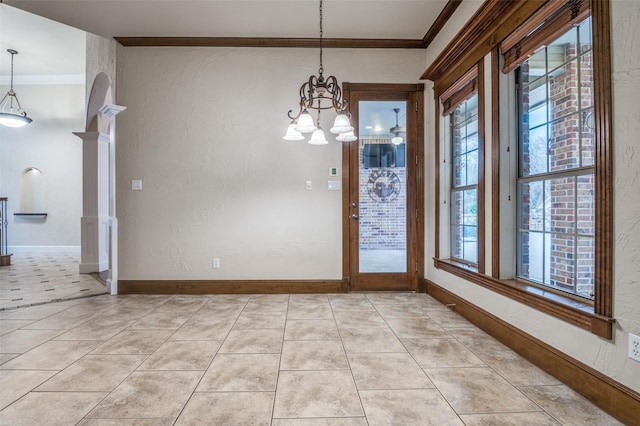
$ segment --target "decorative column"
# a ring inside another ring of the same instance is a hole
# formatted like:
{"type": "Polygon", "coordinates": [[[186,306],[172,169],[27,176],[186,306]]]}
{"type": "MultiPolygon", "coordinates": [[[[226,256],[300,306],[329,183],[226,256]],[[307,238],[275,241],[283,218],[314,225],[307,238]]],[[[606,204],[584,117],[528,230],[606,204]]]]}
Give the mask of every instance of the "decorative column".
{"type": "Polygon", "coordinates": [[[107,281],[110,293],[114,295],[117,294],[118,272],[118,223],[116,213],[116,174],[115,169],[116,159],[115,155],[116,135],[116,117],[120,112],[124,111],[127,107],[112,104],[102,105],[99,111],[110,119],[109,133],[110,137],[109,152],[109,206],[108,208],[109,216],[111,251],[110,255],[111,259],[111,264],[110,273],[107,281]]]}
{"type": "Polygon", "coordinates": [[[81,220],[81,260],[79,269],[80,273],[89,273],[109,270],[109,168],[110,135],[99,132],[73,132],[83,140],[83,214],[81,220]]]}

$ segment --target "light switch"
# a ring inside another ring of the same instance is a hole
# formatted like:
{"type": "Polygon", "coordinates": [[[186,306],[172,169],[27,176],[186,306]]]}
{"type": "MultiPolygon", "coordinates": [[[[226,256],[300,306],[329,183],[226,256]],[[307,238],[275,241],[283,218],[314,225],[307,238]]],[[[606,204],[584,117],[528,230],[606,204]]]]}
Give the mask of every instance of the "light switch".
{"type": "Polygon", "coordinates": [[[340,191],[341,189],[341,181],[337,180],[333,180],[328,181],[328,190],[331,191],[340,191]]]}
{"type": "Polygon", "coordinates": [[[134,190],[142,190],[142,180],[132,180],[131,183],[131,189],[134,190]]]}
{"type": "Polygon", "coordinates": [[[307,191],[311,191],[312,189],[312,181],[306,181],[305,184],[305,188],[307,191]]]}

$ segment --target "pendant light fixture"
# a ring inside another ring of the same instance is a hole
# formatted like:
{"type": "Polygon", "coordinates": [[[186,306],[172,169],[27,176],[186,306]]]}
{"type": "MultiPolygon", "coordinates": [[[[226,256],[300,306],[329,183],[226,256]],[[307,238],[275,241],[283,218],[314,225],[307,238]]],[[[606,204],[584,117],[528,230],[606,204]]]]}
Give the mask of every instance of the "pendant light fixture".
{"type": "Polygon", "coordinates": [[[17,50],[10,49],[6,49],[11,55],[11,72],[10,89],[0,102],[0,124],[9,127],[21,127],[32,122],[32,119],[28,117],[26,112],[22,108],[13,87],[13,67],[14,55],[18,54],[17,50]],[[17,111],[14,111],[14,100],[17,107],[17,111]]]}
{"type": "Polygon", "coordinates": [[[328,143],[320,124],[320,116],[322,110],[332,109],[338,114],[329,132],[340,135],[335,139],[347,142],[347,141],[358,140],[350,123],[347,107],[348,101],[342,98],[342,90],[335,76],[331,76],[325,79],[323,65],[323,0],[320,0],[319,5],[320,29],[319,33],[320,61],[318,75],[312,75],[301,87],[299,92],[300,100],[298,113],[292,116],[293,110],[289,110],[288,115],[291,121],[284,139],[289,140],[304,140],[303,133],[313,133],[309,143],[316,145],[323,145],[328,143]],[[308,110],[317,110],[318,114],[315,122],[308,110]],[[323,100],[328,103],[322,105],[323,100]]]}
{"type": "Polygon", "coordinates": [[[395,112],[396,116],[396,123],[394,127],[390,128],[390,133],[395,136],[393,136],[391,140],[392,144],[399,145],[403,143],[404,139],[401,135],[401,134],[406,133],[406,129],[404,127],[400,127],[398,124],[398,114],[400,110],[399,108],[394,108],[393,111],[395,112]]]}

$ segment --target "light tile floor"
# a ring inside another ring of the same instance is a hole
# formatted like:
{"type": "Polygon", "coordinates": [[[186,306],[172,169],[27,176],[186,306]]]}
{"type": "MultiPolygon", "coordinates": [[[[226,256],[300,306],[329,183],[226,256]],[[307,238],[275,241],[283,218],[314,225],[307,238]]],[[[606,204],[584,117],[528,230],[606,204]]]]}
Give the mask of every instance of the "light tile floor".
{"type": "Polygon", "coordinates": [[[272,425],[283,426],[324,425],[615,425],[619,422],[425,294],[395,293],[355,293],[323,295],[254,295],[170,296],[154,295],[100,296],[0,312],[0,425],[272,425]]]}
{"type": "Polygon", "coordinates": [[[76,254],[57,254],[41,255],[13,254],[11,261],[11,265],[0,267],[0,310],[18,308],[55,301],[66,300],[106,293],[106,286],[92,275],[79,273],[80,256],[76,254]]]}

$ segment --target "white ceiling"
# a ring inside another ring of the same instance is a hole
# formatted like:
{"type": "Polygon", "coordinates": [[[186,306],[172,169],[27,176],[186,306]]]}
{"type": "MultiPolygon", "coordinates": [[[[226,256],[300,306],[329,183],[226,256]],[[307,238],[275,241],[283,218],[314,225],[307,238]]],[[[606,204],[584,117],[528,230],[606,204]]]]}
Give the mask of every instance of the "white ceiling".
{"type": "Polygon", "coordinates": [[[50,81],[51,76],[55,75],[58,80],[63,76],[74,81],[80,80],[83,84],[86,65],[85,53],[86,49],[86,36],[84,32],[9,6],[0,3],[0,74],[3,84],[8,84],[8,78],[10,71],[11,56],[6,50],[10,48],[19,52],[14,59],[15,84],[37,84],[50,81]]]}
{"type": "MultiPolygon", "coordinates": [[[[319,20],[318,0],[2,0],[7,4],[104,37],[135,36],[282,37],[289,38],[300,38],[317,37],[319,20]]],[[[446,4],[448,0],[324,0],[324,37],[332,38],[422,39],[446,4]]]]}

